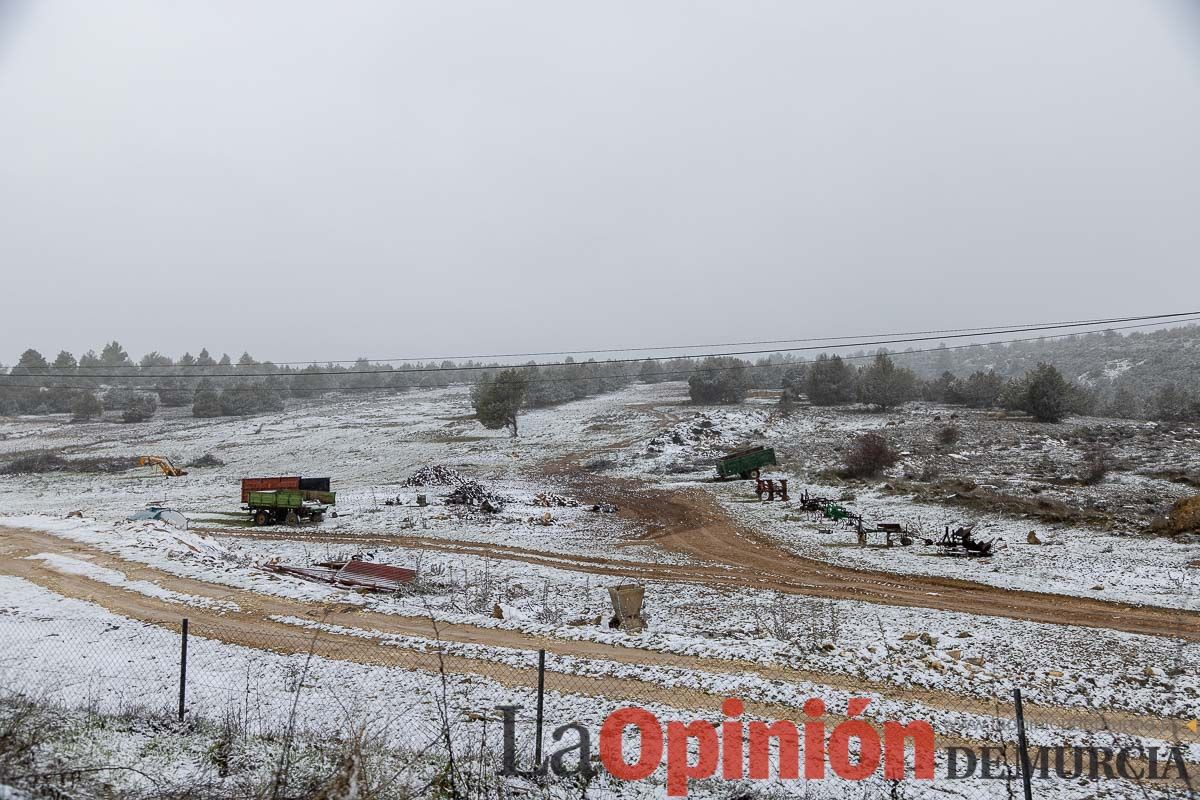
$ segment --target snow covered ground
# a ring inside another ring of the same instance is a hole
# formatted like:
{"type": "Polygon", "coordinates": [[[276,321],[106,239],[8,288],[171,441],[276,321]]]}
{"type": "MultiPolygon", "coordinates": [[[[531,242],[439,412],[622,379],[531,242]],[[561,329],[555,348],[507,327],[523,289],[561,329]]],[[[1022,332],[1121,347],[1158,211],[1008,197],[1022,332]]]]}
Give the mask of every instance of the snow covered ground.
{"type": "MultiPolygon", "coordinates": [[[[526,634],[678,657],[678,663],[551,655],[552,668],[571,674],[635,679],[662,687],[699,686],[761,702],[793,703],[816,693],[841,706],[857,684],[882,715],[924,714],[949,734],[971,736],[991,722],[946,711],[944,697],[1007,703],[1015,686],[1036,705],[1113,711],[1185,720],[1200,713],[1199,645],[1180,639],[839,599],[808,599],[755,588],[666,580],[647,580],[647,630],[633,636],[608,628],[610,575],[591,572],[582,557],[685,566],[701,562],[655,545],[629,516],[593,512],[582,473],[659,490],[706,492],[734,521],[766,535],[783,550],[838,565],[909,575],[945,576],[1002,587],[1195,611],[1200,542],[1147,536],[1142,523],[1190,489],[1158,474],[1161,461],[1194,472],[1200,434],[1086,419],[1049,427],[918,404],[884,413],[803,407],[784,419],[764,397],[735,408],[690,407],[683,383],[644,386],[522,415],[519,439],[483,429],[470,418],[469,397],[463,388],[335,398],[256,418],[199,420],[170,409],[144,425],[72,424],[65,417],[0,419],[0,462],[43,448],[69,459],[164,454],[180,465],[212,453],[226,466],[192,468],[186,478],[168,479],[143,467],[116,473],[63,472],[0,476],[0,525],[45,531],[88,552],[37,551],[23,556],[65,579],[110,587],[154,601],[234,616],[251,612],[253,595],[526,634]],[[724,451],[751,444],[771,444],[781,456],[774,477],[788,477],[793,500],[805,491],[837,498],[872,522],[902,522],[918,541],[912,547],[859,547],[854,533],[787,503],[759,503],[746,482],[711,482],[712,461],[724,451]],[[274,473],[333,477],[339,515],[297,530],[272,528],[255,537],[238,505],[239,478],[274,473]],[[398,596],[369,595],[265,572],[257,566],[268,559],[303,564],[354,557],[420,568],[420,591],[398,596]],[[1107,523],[1061,522],[941,502],[913,476],[933,462],[939,479],[970,480],[1013,493],[1035,493],[1107,518],[1107,523]],[[849,438],[865,430],[881,430],[904,453],[899,463],[874,483],[845,482],[832,473],[849,438]],[[406,477],[429,464],[445,465],[509,498],[501,513],[490,514],[441,503],[452,487],[405,487],[406,477]],[[920,540],[965,523],[1004,544],[989,559],[950,558],[920,540]],[[1111,442],[1115,467],[1098,486],[1075,485],[1069,478],[1094,437],[1111,442]],[[124,518],[151,502],[187,513],[191,530],[124,518]],[[942,696],[942,706],[889,699],[887,687],[942,696]],[[170,587],[172,577],[227,588],[229,598],[170,587]],[[934,434],[949,423],[963,431],[958,445],[940,448],[934,434]],[[540,559],[507,558],[486,548],[517,548],[540,559]],[[540,504],[545,494],[562,496],[571,504],[540,504]],[[456,542],[484,545],[482,550],[455,550],[456,542]],[[118,559],[100,564],[88,551],[118,559]],[[1025,542],[1032,529],[1042,544],[1025,542]]],[[[160,693],[169,707],[178,636],[15,578],[0,576],[0,634],[8,677],[75,675],[73,680],[38,679],[37,688],[68,704],[94,704],[107,713],[160,693]],[[133,661],[164,666],[134,686],[119,681],[133,661]]],[[[425,672],[319,659],[304,725],[316,729],[338,713],[358,715],[395,697],[415,698],[403,713],[436,728],[436,680],[425,672]],[[342,686],[360,687],[350,710],[334,699],[342,686]]],[[[228,705],[251,690],[265,725],[278,725],[295,691],[297,657],[213,641],[197,646],[195,704],[228,705]]],[[[307,637],[322,629],[420,653],[422,640],[365,627],[323,629],[304,615],[275,614],[269,620],[307,637]]],[[[455,681],[456,709],[467,719],[517,691],[473,676],[455,681]]],[[[532,651],[463,643],[447,645],[455,655],[528,670],[532,651]]],[[[555,693],[554,714],[598,723],[615,700],[555,693]]]]}

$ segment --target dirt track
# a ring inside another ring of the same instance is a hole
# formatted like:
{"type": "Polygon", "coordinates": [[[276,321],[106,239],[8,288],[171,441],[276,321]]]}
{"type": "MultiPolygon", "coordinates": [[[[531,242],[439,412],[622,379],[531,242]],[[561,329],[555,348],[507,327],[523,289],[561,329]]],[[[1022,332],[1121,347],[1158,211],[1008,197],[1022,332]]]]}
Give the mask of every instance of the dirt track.
{"type": "MultiPolygon", "coordinates": [[[[659,581],[762,589],[800,595],[952,611],[1054,624],[1065,624],[1200,641],[1200,613],[1057,594],[1020,591],[950,578],[898,574],[839,566],[789,553],[764,535],[735,524],[706,492],[695,490],[680,492],[635,489],[617,481],[589,481],[583,492],[620,506],[623,515],[646,533],[632,543],[652,543],[666,551],[684,555],[691,564],[678,564],[560,553],[436,537],[359,534],[319,534],[311,541],[401,546],[485,556],[583,572],[659,581]]],[[[260,531],[236,532],[213,530],[213,534],[261,539],[296,540],[295,531],[260,531]]]]}
{"type": "MultiPolygon", "coordinates": [[[[874,692],[889,699],[919,703],[932,708],[987,715],[1006,712],[1007,704],[932,690],[908,688],[835,674],[807,671],[766,664],[702,658],[592,642],[534,636],[510,630],[444,623],[435,627],[429,618],[377,613],[342,604],[320,604],[288,599],[177,576],[47,533],[0,526],[0,573],[22,578],[62,596],[86,600],[122,616],[165,627],[176,627],[181,617],[188,616],[196,635],[229,643],[282,652],[305,652],[314,645],[312,635],[300,628],[273,620],[271,616],[302,617],[351,629],[529,651],[543,648],[552,654],[630,664],[680,668],[720,674],[745,672],[773,681],[816,683],[853,692],[874,692]],[[62,573],[29,556],[50,552],[77,558],[124,573],[127,578],[150,581],[179,593],[236,603],[240,610],[223,612],[158,599],[76,575],[62,573]]],[[[574,693],[617,698],[623,702],[650,701],[678,708],[713,709],[720,699],[701,690],[662,687],[649,678],[588,677],[551,671],[550,686],[559,685],[574,693]]],[[[1026,706],[1031,723],[1040,719],[1058,726],[1118,730],[1166,739],[1178,739],[1180,721],[1118,711],[1026,706]]],[[[346,634],[321,633],[313,652],[332,658],[366,663],[434,670],[439,668],[439,657],[346,634]]],[[[442,660],[449,672],[482,675],[509,686],[530,687],[535,679],[534,671],[462,656],[445,656],[442,660]]],[[[750,713],[769,718],[799,718],[799,709],[781,704],[747,703],[750,713]]]]}

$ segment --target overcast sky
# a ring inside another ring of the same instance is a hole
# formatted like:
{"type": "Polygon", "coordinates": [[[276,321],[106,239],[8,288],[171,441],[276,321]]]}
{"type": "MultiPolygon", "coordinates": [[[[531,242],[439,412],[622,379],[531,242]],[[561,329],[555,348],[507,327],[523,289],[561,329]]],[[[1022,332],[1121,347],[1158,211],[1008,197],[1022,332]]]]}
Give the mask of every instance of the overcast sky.
{"type": "Polygon", "coordinates": [[[208,349],[284,360],[414,356],[627,346],[834,334],[1185,310],[1200,303],[1200,32],[1195,0],[1115,0],[676,2],[401,2],[0,0],[0,262],[4,277],[0,360],[10,364],[26,346],[80,352],[118,337],[133,354],[208,349]]]}

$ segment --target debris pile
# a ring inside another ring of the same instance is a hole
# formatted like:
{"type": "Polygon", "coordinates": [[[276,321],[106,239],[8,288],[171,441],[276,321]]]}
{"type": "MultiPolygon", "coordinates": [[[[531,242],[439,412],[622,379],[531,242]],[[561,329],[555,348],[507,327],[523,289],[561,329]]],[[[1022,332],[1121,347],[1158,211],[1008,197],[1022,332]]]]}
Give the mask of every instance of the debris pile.
{"type": "Polygon", "coordinates": [[[211,453],[208,453],[186,465],[188,468],[199,468],[220,467],[225,466],[225,462],[211,453]]]}
{"type": "Polygon", "coordinates": [[[509,499],[497,493],[479,483],[473,481],[461,484],[445,498],[445,503],[449,505],[464,505],[492,513],[501,511],[509,499]]]}
{"type": "Polygon", "coordinates": [[[370,591],[397,592],[416,579],[416,570],[353,559],[345,562],[324,562],[308,567],[301,567],[285,564],[272,560],[259,564],[260,568],[273,573],[287,575],[315,582],[329,583],[339,586],[370,591]]]}
{"type": "Polygon", "coordinates": [[[532,505],[549,508],[552,507],[576,507],[579,505],[578,501],[556,494],[543,492],[536,495],[531,502],[532,505]]]}
{"type": "Polygon", "coordinates": [[[590,511],[597,513],[615,513],[619,510],[617,506],[609,503],[597,503],[590,508],[590,511]]]}
{"type": "Polygon", "coordinates": [[[460,486],[468,483],[468,479],[455,469],[440,465],[422,467],[404,481],[404,486],[409,487],[440,486],[460,486]]]}

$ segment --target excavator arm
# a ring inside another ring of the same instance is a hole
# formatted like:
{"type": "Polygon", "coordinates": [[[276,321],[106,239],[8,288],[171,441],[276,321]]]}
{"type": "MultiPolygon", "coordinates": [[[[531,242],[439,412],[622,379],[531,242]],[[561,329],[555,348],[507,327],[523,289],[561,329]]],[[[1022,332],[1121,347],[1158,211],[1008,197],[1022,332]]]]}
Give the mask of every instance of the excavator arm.
{"type": "Polygon", "coordinates": [[[186,470],[181,469],[173,465],[171,461],[164,456],[150,455],[143,455],[138,457],[138,462],[139,466],[158,466],[166,477],[181,477],[187,475],[186,470]]]}

